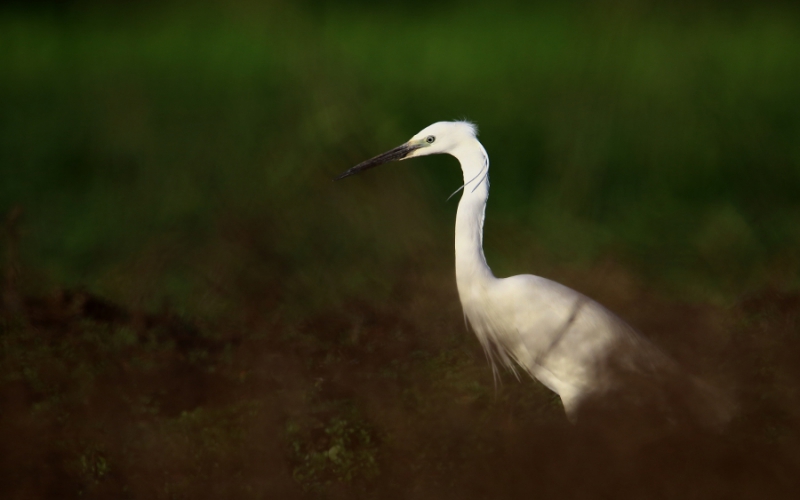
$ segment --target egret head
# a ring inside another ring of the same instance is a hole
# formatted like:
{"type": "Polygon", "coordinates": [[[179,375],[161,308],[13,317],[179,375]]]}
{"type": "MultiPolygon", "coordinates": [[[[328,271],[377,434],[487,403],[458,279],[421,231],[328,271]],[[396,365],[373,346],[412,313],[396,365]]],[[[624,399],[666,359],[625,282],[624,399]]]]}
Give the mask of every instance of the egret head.
{"type": "Polygon", "coordinates": [[[474,124],[464,121],[442,121],[428,126],[412,137],[408,142],[353,167],[338,176],[333,180],[338,180],[391,161],[435,154],[450,153],[460,145],[476,139],[477,129],[474,124]]]}

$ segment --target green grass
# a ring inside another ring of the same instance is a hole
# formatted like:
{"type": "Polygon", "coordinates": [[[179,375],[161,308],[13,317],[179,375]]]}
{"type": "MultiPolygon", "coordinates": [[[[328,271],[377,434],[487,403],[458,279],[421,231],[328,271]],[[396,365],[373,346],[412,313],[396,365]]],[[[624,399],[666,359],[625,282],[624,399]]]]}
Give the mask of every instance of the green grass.
{"type": "Polygon", "coordinates": [[[487,223],[487,253],[501,274],[542,269],[553,263],[584,265],[611,254],[666,288],[682,294],[700,284],[707,294],[739,292],[773,279],[796,284],[798,229],[800,102],[795,88],[800,65],[797,12],[769,6],[741,13],[706,10],[571,6],[499,8],[437,6],[421,17],[412,9],[383,10],[343,4],[317,12],[277,3],[263,7],[172,9],[86,9],[59,16],[35,11],[5,11],[0,16],[3,115],[0,119],[0,210],[18,204],[25,208],[25,257],[59,281],[93,284],[122,262],[170,239],[180,255],[203,248],[213,238],[211,228],[224,216],[256,218],[283,227],[275,251],[304,266],[318,259],[342,265],[347,256],[385,253],[381,266],[418,250],[419,238],[449,239],[454,202],[444,206],[444,197],[459,183],[457,167],[448,159],[420,160],[332,187],[327,179],[360,159],[397,144],[431,121],[465,117],[477,121],[493,162],[493,190],[487,223]],[[370,190],[400,198],[378,207],[370,190]],[[541,265],[526,257],[535,248],[541,265]]]}

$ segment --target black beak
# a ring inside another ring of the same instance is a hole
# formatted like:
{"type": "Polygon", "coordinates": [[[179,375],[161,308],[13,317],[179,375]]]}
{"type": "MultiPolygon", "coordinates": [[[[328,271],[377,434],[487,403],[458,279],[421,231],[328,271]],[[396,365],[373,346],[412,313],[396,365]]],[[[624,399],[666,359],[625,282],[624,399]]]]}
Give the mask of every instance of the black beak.
{"type": "Polygon", "coordinates": [[[333,180],[336,181],[391,161],[400,160],[404,158],[413,151],[423,146],[420,144],[415,144],[405,143],[373,158],[365,161],[351,168],[334,178],[333,180]]]}

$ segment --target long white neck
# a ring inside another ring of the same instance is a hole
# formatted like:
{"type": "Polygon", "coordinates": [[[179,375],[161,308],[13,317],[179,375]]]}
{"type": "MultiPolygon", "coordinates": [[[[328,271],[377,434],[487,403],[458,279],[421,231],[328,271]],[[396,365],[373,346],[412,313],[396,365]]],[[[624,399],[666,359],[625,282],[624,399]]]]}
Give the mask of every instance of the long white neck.
{"type": "Polygon", "coordinates": [[[482,246],[486,202],[488,198],[489,184],[488,174],[489,164],[488,156],[482,145],[475,139],[459,146],[450,153],[460,161],[464,177],[463,193],[457,211],[455,235],[456,278],[460,297],[463,302],[470,299],[472,294],[481,289],[484,284],[495,279],[486,262],[482,246]]]}

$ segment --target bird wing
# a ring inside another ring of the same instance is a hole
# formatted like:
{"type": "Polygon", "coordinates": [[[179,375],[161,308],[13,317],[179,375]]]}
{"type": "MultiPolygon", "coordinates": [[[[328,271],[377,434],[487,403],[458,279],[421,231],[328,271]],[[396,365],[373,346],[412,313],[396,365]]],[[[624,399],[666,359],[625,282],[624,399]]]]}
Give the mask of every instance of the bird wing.
{"type": "Polygon", "coordinates": [[[482,301],[485,306],[479,314],[467,314],[488,353],[497,355],[508,366],[518,365],[560,396],[569,418],[575,418],[578,407],[590,396],[608,396],[614,392],[612,405],[623,404],[639,407],[654,405],[660,413],[672,419],[686,418],[695,422],[717,426],[727,421],[734,410],[733,403],[719,391],[688,373],[625,322],[597,302],[569,288],[547,279],[531,275],[521,275],[495,281],[495,287],[485,289],[482,301]]]}
{"type": "Polygon", "coordinates": [[[629,369],[656,372],[655,367],[668,361],[657,349],[622,320],[593,300],[569,288],[547,279],[531,275],[520,275],[496,281],[495,287],[484,290],[485,296],[481,301],[484,307],[472,314],[466,311],[471,323],[487,352],[499,358],[505,365],[513,368],[514,362],[561,396],[566,405],[575,405],[589,393],[607,390],[611,382],[603,374],[603,369],[611,362],[629,369]]]}

